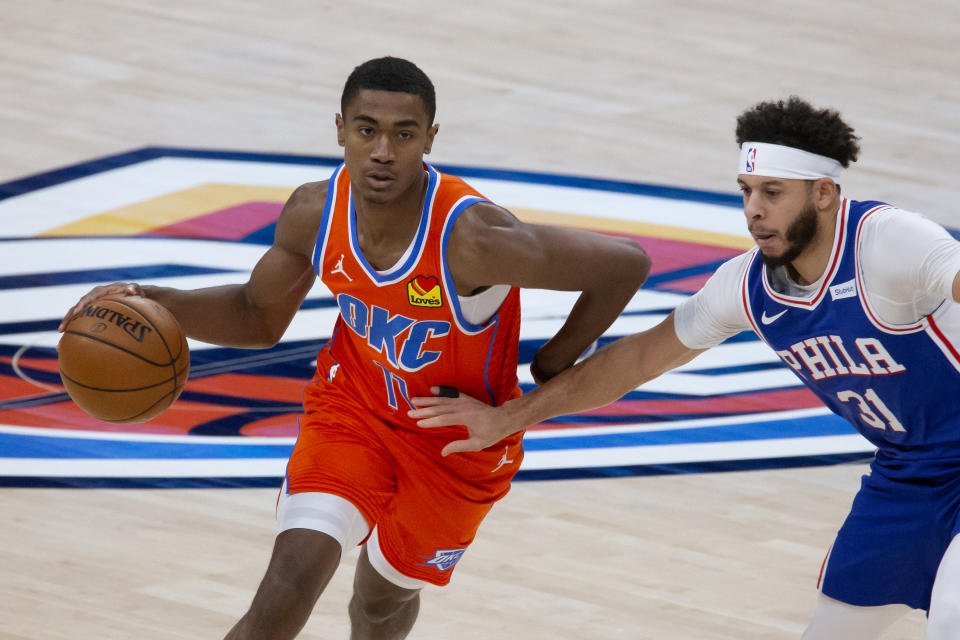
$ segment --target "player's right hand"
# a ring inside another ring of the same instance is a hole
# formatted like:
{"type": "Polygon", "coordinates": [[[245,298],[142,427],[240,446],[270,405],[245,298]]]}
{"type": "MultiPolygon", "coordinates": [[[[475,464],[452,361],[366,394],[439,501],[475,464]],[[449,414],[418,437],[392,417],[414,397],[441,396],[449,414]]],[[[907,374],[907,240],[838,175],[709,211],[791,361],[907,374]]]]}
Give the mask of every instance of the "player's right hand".
{"type": "Polygon", "coordinates": [[[144,293],[140,285],[136,283],[111,283],[113,284],[97,286],[86,294],[72,307],[67,311],[58,328],[58,332],[63,332],[70,320],[80,314],[84,308],[92,302],[98,299],[110,296],[115,296],[119,297],[128,296],[144,296],[144,293]]]}

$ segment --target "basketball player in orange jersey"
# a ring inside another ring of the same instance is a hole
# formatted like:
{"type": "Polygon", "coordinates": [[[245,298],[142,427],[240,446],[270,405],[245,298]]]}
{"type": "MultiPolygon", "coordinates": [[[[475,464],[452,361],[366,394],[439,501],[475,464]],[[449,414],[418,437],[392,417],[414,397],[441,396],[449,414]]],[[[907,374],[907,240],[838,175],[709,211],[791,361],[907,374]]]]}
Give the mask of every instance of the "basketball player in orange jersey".
{"type": "Polygon", "coordinates": [[[146,296],[168,307],[191,338],[230,347],[265,348],[278,342],[318,275],[336,298],[340,312],[331,341],[320,351],[315,378],[306,387],[299,431],[278,505],[278,534],[267,571],[248,611],[226,637],[233,639],[293,638],[302,628],[345,552],[362,543],[349,610],[353,639],[404,638],[418,614],[420,589],[427,583],[444,586],[492,505],[506,494],[522,458],[521,433],[512,434],[482,451],[442,457],[442,446],[466,433],[462,427],[427,432],[408,417],[411,397],[427,395],[432,385],[466,393],[496,406],[521,394],[517,385],[519,286],[583,292],[560,331],[538,351],[531,367],[537,382],[563,371],[612,323],[646,278],[651,261],[633,241],[583,231],[525,224],[460,181],[423,163],[438,131],[433,84],[416,65],[398,58],[381,58],[359,65],[347,79],[335,125],[345,161],[328,180],[302,185],[291,195],[279,219],[274,243],[254,268],[248,283],[189,291],[122,283],[93,288],[67,315],[68,319],[98,297],[121,294],[146,296]]]}

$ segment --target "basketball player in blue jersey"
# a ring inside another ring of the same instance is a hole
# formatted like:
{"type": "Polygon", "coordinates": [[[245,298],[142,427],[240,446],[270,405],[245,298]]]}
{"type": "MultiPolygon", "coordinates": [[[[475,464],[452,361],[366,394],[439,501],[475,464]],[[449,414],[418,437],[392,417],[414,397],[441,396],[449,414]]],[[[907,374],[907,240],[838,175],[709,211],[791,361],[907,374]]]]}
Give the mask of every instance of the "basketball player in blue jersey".
{"type": "Polygon", "coordinates": [[[762,103],[740,114],[736,134],[740,149],[738,176],[747,223],[757,247],[723,264],[699,292],[682,303],[658,326],[614,343],[529,394],[494,409],[471,398],[414,398],[421,427],[467,424],[471,437],[448,444],[443,455],[482,448],[508,434],[548,418],[602,406],[743,330],[754,330],[829,408],[846,419],[878,448],[875,457],[823,566],[814,617],[803,636],[805,640],[873,640],[910,608],[928,610],[928,639],[960,639],[960,405],[960,245],[940,226],[921,216],[878,202],[849,200],[841,195],[840,176],[859,153],[858,139],[836,111],[816,109],[796,96],[784,101],[762,103]]]}

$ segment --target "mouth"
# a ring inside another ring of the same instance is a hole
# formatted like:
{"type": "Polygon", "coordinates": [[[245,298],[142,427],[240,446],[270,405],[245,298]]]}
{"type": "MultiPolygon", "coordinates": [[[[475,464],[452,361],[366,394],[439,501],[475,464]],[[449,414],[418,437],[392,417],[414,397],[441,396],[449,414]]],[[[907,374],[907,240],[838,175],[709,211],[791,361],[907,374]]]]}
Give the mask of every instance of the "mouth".
{"type": "Polygon", "coordinates": [[[768,245],[774,241],[776,237],[776,234],[759,230],[751,230],[751,234],[755,241],[758,245],[763,246],[768,245]]]}
{"type": "Polygon", "coordinates": [[[372,188],[376,190],[382,190],[387,188],[397,179],[392,173],[384,171],[370,171],[365,174],[365,179],[372,188]]]}

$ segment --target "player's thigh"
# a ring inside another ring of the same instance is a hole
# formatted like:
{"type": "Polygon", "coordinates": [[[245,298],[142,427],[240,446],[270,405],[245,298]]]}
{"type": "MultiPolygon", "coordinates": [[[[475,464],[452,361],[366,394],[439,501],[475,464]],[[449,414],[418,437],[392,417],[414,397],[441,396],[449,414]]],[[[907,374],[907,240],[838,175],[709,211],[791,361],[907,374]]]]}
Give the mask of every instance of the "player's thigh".
{"type": "Polygon", "coordinates": [[[399,463],[397,469],[397,492],[371,535],[367,548],[372,565],[401,586],[413,589],[414,583],[403,578],[442,586],[448,583],[455,566],[474,539],[480,525],[495,503],[507,493],[522,454],[518,440],[512,452],[506,445],[489,451],[466,454],[454,454],[446,458],[438,455],[443,443],[437,443],[436,450],[430,444],[421,442],[415,450],[397,445],[399,463]],[[502,464],[504,457],[513,462],[506,465],[502,464]]]}
{"type": "Polygon", "coordinates": [[[320,532],[328,535],[337,541],[343,551],[348,551],[361,543],[369,534],[370,526],[365,516],[355,504],[340,496],[329,493],[313,492],[289,493],[285,481],[277,503],[277,534],[294,529],[304,529],[320,532]]]}
{"type": "Polygon", "coordinates": [[[936,506],[936,491],[923,484],[892,479],[875,471],[863,478],[861,488],[854,499],[851,510],[839,531],[827,559],[820,590],[825,596],[844,603],[861,607],[874,607],[891,604],[903,604],[916,609],[928,609],[935,574],[949,539],[950,527],[945,525],[936,506]]]}
{"type": "Polygon", "coordinates": [[[302,499],[301,494],[320,494],[337,497],[356,507],[370,528],[377,522],[396,492],[395,460],[382,442],[371,430],[366,420],[370,419],[359,410],[354,414],[327,411],[302,414],[300,422],[300,432],[288,464],[286,478],[279,506],[285,506],[284,521],[279,523],[281,528],[304,527],[311,528],[310,521],[319,522],[330,518],[345,520],[344,526],[352,530],[356,525],[355,519],[343,505],[338,505],[335,499],[315,497],[302,499]],[[329,511],[329,518],[323,514],[329,511]]]}

